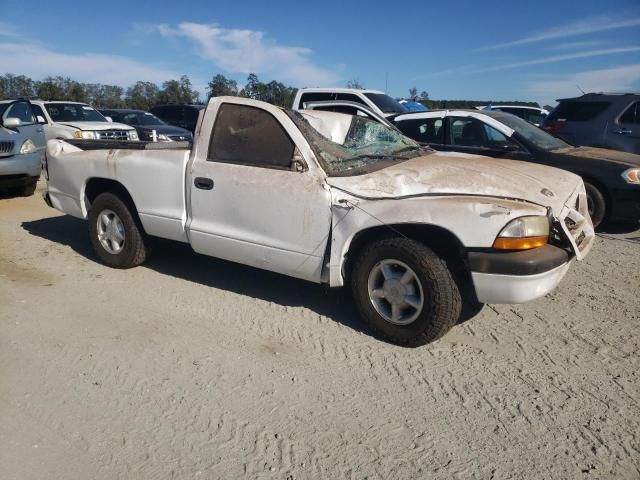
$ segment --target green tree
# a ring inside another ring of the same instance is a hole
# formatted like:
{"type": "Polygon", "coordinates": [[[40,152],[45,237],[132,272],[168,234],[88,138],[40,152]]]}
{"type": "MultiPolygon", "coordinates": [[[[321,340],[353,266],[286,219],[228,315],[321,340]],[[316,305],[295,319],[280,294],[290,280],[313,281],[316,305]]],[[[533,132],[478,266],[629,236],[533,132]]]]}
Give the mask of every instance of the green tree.
{"type": "Polygon", "coordinates": [[[347,88],[358,89],[364,89],[364,85],[358,80],[356,79],[352,79],[347,82],[346,85],[347,88]]]}
{"type": "Polygon", "coordinates": [[[231,95],[232,96],[238,95],[238,86],[236,81],[231,79],[226,78],[224,75],[216,74],[208,84],[207,90],[208,98],[231,95]]]}
{"type": "Polygon", "coordinates": [[[417,101],[418,99],[418,92],[416,87],[413,87],[409,89],[409,99],[413,101],[417,101]]]}
{"type": "Polygon", "coordinates": [[[65,88],[65,79],[59,76],[57,77],[47,77],[35,84],[35,89],[38,97],[42,98],[44,100],[67,100],[65,88]]]}
{"type": "Polygon", "coordinates": [[[132,86],[128,88],[125,99],[125,103],[127,107],[135,109],[148,110],[158,102],[158,97],[160,89],[157,85],[151,82],[138,81],[132,86]]]}
{"type": "Polygon", "coordinates": [[[33,96],[35,93],[34,83],[32,79],[23,75],[16,75],[8,73],[0,77],[0,99],[17,96],[33,96]]]}
{"type": "Polygon", "coordinates": [[[160,90],[157,97],[159,103],[195,103],[199,96],[199,92],[193,90],[190,80],[185,74],[178,80],[168,80],[162,84],[162,90],[160,90]]]}

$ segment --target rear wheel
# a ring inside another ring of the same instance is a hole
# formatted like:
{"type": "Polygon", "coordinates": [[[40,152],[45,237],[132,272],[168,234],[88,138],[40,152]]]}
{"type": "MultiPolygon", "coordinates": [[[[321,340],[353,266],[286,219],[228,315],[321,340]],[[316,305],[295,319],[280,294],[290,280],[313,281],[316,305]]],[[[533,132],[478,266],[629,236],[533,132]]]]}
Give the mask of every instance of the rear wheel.
{"type": "Polygon", "coordinates": [[[584,182],[586,193],[588,211],[594,227],[597,227],[604,219],[606,211],[606,204],[605,197],[599,189],[590,183],[584,182]]]}
{"type": "Polygon", "coordinates": [[[435,340],[443,335],[456,324],[460,316],[461,306],[460,293],[446,263],[424,244],[405,238],[391,238],[374,242],[364,248],[356,258],[351,277],[351,285],[355,303],[360,314],[375,334],[390,342],[405,346],[420,346],[435,340]]]}
{"type": "Polygon", "coordinates": [[[93,202],[88,216],[90,239],[95,252],[103,263],[114,268],[130,268],[141,264],[147,259],[149,248],[149,242],[137,217],[131,211],[125,202],[115,195],[107,192],[99,195],[93,202]]]}

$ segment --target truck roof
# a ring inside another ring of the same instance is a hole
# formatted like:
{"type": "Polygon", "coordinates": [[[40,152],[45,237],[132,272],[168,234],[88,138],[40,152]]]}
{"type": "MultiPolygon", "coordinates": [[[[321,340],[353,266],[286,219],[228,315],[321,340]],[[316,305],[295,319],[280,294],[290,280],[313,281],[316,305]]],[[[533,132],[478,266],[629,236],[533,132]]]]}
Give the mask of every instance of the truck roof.
{"type": "Polygon", "coordinates": [[[376,90],[366,89],[342,88],[322,87],[324,88],[316,87],[310,88],[302,88],[298,91],[311,92],[325,92],[350,93],[358,92],[363,93],[375,93],[384,94],[385,92],[380,91],[376,90]]]}

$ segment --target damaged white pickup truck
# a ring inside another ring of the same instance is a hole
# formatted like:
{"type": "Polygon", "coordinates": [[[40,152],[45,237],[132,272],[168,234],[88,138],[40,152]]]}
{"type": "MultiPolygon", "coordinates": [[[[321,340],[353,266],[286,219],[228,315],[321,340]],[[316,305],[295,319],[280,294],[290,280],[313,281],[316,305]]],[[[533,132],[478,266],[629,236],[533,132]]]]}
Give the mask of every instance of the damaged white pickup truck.
{"type": "Polygon", "coordinates": [[[424,149],[397,131],[363,117],[320,111],[288,111],[263,102],[233,97],[212,98],[199,121],[192,150],[185,144],[118,143],[84,140],[50,140],[44,172],[48,180],[46,203],[65,213],[88,220],[90,240],[101,262],[116,268],[134,267],[146,261],[150,237],[156,236],[189,243],[196,252],[335,287],[349,283],[359,312],[375,334],[389,341],[406,346],[422,345],[444,335],[459,319],[463,302],[520,303],[545,295],[559,284],[573,258],[582,259],[593,245],[594,233],[587,209],[584,186],[579,176],[549,167],[424,149]]]}

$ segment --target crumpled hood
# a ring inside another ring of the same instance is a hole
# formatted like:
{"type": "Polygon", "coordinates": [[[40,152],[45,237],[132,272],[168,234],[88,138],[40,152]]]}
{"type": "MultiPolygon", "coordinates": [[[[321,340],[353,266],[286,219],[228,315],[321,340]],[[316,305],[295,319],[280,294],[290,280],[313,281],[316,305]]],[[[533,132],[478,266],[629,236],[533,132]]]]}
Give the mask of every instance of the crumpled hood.
{"type": "Polygon", "coordinates": [[[58,122],[59,124],[69,126],[76,129],[86,131],[118,130],[134,130],[133,127],[120,123],[110,122],[80,122],[75,121],[71,122],[58,122]]]}
{"type": "Polygon", "coordinates": [[[371,199],[386,199],[425,195],[451,194],[487,196],[522,200],[552,208],[555,215],[559,214],[565,202],[574,192],[581,181],[579,177],[571,173],[558,169],[533,163],[499,159],[454,152],[436,152],[393,165],[365,175],[342,177],[331,177],[327,180],[330,185],[355,196],[371,199]]]}
{"type": "Polygon", "coordinates": [[[603,160],[630,166],[640,166],[640,155],[627,152],[601,148],[585,147],[571,147],[566,149],[554,150],[554,153],[558,153],[575,157],[588,158],[592,159],[603,160]]]}

